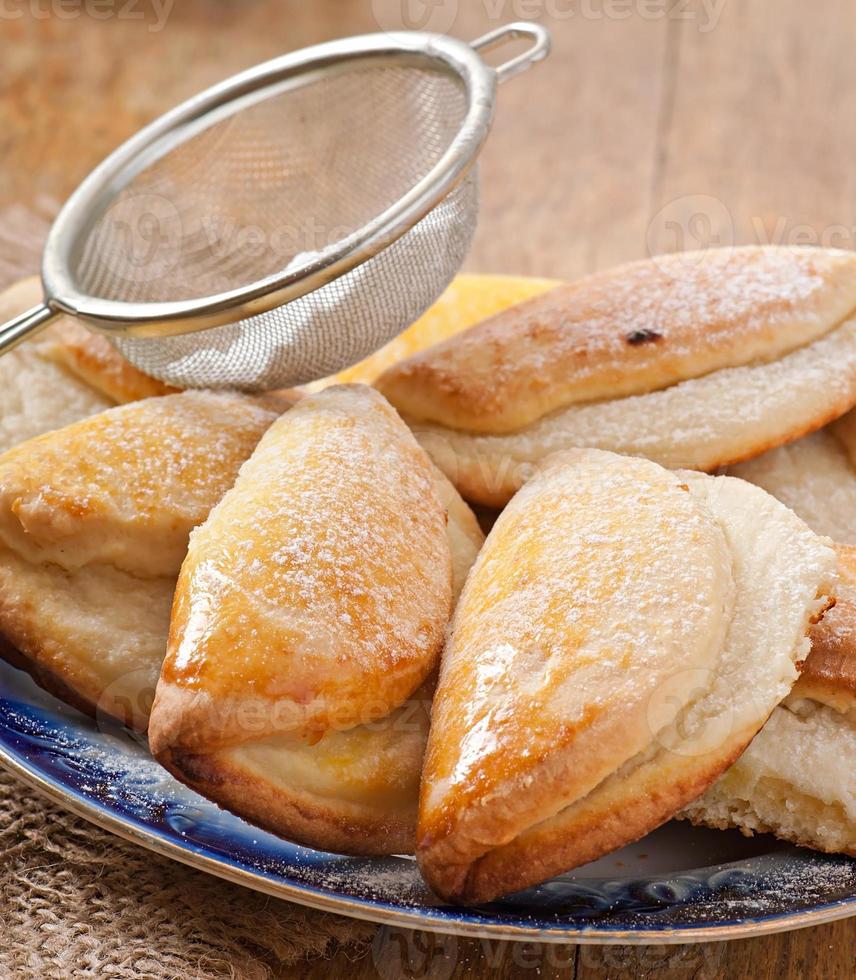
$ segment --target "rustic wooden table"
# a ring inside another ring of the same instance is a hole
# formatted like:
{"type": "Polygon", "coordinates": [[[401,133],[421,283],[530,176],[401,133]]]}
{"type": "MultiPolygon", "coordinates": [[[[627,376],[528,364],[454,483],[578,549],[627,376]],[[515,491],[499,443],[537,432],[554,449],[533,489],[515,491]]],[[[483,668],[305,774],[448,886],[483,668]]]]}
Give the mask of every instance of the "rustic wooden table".
{"type": "MultiPolygon", "coordinates": [[[[469,269],[567,278],[650,252],[737,242],[817,243],[856,248],[856,58],[853,53],[856,9],[850,0],[827,0],[811,6],[799,0],[325,0],[314,2],[261,0],[5,0],[0,6],[0,234],[50,212],[105,153],[161,110],[237,69],[290,49],[341,35],[400,27],[404,21],[470,38],[505,21],[537,16],[554,30],[554,53],[546,64],[502,89],[496,128],[482,159],[482,213],[469,269]]],[[[595,978],[847,978],[856,977],[855,919],[799,932],[722,944],[674,947],[541,947],[455,939],[381,930],[370,955],[353,963],[349,954],[308,967],[307,976],[462,978],[525,976],[595,978]]]]}

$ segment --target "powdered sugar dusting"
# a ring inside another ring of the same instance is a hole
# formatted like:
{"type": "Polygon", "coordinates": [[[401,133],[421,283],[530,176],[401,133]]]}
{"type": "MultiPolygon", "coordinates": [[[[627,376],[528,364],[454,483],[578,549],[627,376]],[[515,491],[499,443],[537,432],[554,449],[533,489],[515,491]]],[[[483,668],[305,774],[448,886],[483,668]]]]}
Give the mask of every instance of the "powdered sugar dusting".
{"type": "Polygon", "coordinates": [[[751,455],[759,449],[784,442],[850,407],[856,394],[856,318],[852,318],[826,336],[774,362],[726,369],[642,395],[570,407],[556,412],[515,433],[504,435],[479,435],[420,423],[414,426],[418,439],[457,486],[465,486],[472,500],[507,498],[548,454],[571,446],[599,448],[648,458],[670,468],[712,469],[751,455]]]}
{"type": "Polygon", "coordinates": [[[437,802],[448,794],[457,809],[463,799],[486,799],[501,786],[508,787],[561,745],[598,731],[599,757],[579,751],[575,774],[569,776],[568,793],[584,792],[622,762],[644,748],[664,722],[650,696],[680,662],[686,671],[672,683],[671,704],[683,704],[698,685],[691,668],[716,670],[734,599],[730,554],[719,525],[670,474],[647,462],[594,453],[572,453],[558,458],[523,489],[501,515],[470,575],[457,611],[439,685],[425,779],[437,802]],[[615,725],[621,726],[622,738],[610,738],[615,725]]]}
{"type": "Polygon", "coordinates": [[[0,506],[3,536],[9,545],[36,561],[51,561],[67,569],[95,562],[112,564],[133,574],[174,575],[184,555],[190,530],[204,520],[212,506],[232,484],[240,466],[277,414],[244,395],[208,392],[189,392],[149,399],[114,408],[45,435],[5,454],[0,465],[0,506]]]}
{"type": "Polygon", "coordinates": [[[453,427],[481,432],[511,432],[563,407],[653,391],[715,371],[777,359],[827,334],[856,309],[856,258],[850,253],[829,250],[751,247],[663,256],[615,268],[536,297],[397,365],[378,384],[404,412],[453,427]]]}
{"type": "MultiPolygon", "coordinates": [[[[431,465],[393,411],[370,388],[331,388],[305,399],[272,427],[240,474],[235,486],[192,538],[184,575],[187,599],[182,638],[164,669],[170,677],[222,692],[249,691],[308,704],[330,692],[365,683],[362,698],[384,697],[400,683],[413,686],[428,672],[438,656],[451,605],[451,560],[445,526],[445,511],[438,497],[431,465]]],[[[384,715],[399,702],[392,694],[384,715]]]]}

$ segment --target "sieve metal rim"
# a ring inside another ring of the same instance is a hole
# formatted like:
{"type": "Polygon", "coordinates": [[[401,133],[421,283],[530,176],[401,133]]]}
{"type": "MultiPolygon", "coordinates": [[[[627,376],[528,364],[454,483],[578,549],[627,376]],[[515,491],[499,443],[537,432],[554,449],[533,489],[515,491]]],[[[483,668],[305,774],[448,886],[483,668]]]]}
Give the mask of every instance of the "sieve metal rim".
{"type": "Polygon", "coordinates": [[[546,31],[537,24],[509,24],[471,44],[444,35],[412,32],[370,34],[328,42],[278,57],[226,79],[169,111],[124,143],[90,173],[65,204],[49,234],[41,267],[46,306],[80,317],[98,331],[140,337],[159,337],[190,333],[269,311],[325,285],[389,246],[433,209],[468,174],[489,131],[494,112],[496,84],[503,71],[514,74],[542,55],[539,48],[550,41],[546,31]],[[149,303],[132,303],[91,297],[77,289],[71,269],[74,247],[119,191],[138,171],[214,123],[244,108],[248,100],[259,101],[295,84],[304,84],[328,74],[376,64],[389,65],[416,64],[454,75],[463,82],[469,104],[458,132],[438,162],[405,195],[363,227],[302,266],[229,291],[192,300],[149,303]],[[484,63],[479,52],[521,35],[535,39],[533,49],[497,70],[484,63]]]}

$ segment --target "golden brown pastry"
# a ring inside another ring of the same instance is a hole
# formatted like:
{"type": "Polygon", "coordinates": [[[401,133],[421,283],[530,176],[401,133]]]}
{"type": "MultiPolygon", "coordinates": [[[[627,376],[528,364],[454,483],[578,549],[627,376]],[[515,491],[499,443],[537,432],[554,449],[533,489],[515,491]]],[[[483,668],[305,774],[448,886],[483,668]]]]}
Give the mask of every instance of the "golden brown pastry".
{"type": "MultiPolygon", "coordinates": [[[[214,752],[171,752],[160,757],[183,782],[241,816],[284,836],[321,849],[354,854],[412,853],[415,847],[417,807],[422,761],[427,739],[434,682],[433,676],[401,705],[384,718],[342,731],[329,731],[313,743],[293,736],[276,735],[214,752]]],[[[453,602],[457,598],[484,538],[471,511],[439,471],[435,471],[437,488],[448,514],[446,533],[451,554],[453,602]]]]}
{"type": "MultiPolygon", "coordinates": [[[[130,366],[105,337],[93,333],[69,318],[61,317],[45,330],[0,359],[0,452],[37,435],[56,429],[120,403],[175,391],[130,366]]],[[[21,282],[0,294],[0,320],[7,320],[42,301],[42,291],[38,278],[32,278],[21,282]]]]}
{"type": "Polygon", "coordinates": [[[606,271],[537,296],[386,370],[375,384],[411,423],[420,442],[466,498],[490,506],[502,506],[548,454],[572,446],[587,446],[647,457],[666,466],[709,470],[745,459],[811,431],[844,413],[856,402],[856,257],[848,251],[772,247],[737,248],[661,256],[606,271]]]}
{"type": "Polygon", "coordinates": [[[145,398],[177,393],[179,389],[167,385],[143,373],[128,362],[105,336],[91,331],[71,318],[61,317],[35,341],[39,356],[50,359],[66,368],[69,372],[118,404],[145,398]]]}
{"type": "Polygon", "coordinates": [[[415,848],[417,811],[421,766],[427,740],[433,684],[429,681],[386,717],[345,730],[332,730],[313,742],[286,735],[275,735],[210,752],[175,752],[160,756],[160,761],[184,783],[230,811],[271,832],[316,849],[351,855],[412,854],[415,848]]]}
{"type": "Polygon", "coordinates": [[[169,645],[151,718],[150,743],[154,755],[183,781],[240,815],[302,843],[354,854],[412,850],[420,763],[426,735],[431,682],[455,596],[483,539],[471,511],[423,453],[391,407],[372,388],[331,387],[307,398],[270,428],[230,491],[193,536],[176,591],[169,645]]]}
{"type": "Polygon", "coordinates": [[[446,513],[435,487],[433,466],[392,409],[371,388],[339,387],[306,398],[267,432],[231,490],[192,539],[177,588],[167,656],[158,690],[158,710],[152,722],[152,741],[187,750],[239,743],[254,735],[284,733],[308,737],[386,716],[421,684],[436,665],[451,607],[451,558],[445,531],[446,513]],[[249,733],[243,717],[250,705],[257,731],[249,733]]]}
{"type": "Polygon", "coordinates": [[[442,663],[422,781],[417,856],[426,880],[446,900],[483,902],[574,868],[647,833],[697,796],[741,753],[791,687],[810,645],[805,632],[829,603],[836,559],[832,548],[765,491],[739,480],[687,472],[671,473],[649,461],[592,450],[571,450],[551,458],[502,512],[466,581],[442,663]]]}
{"type": "MultiPolygon", "coordinates": [[[[170,752],[160,757],[181,780],[224,807],[278,834],[319,849],[352,854],[412,853],[415,848],[418,797],[423,755],[427,741],[434,682],[433,676],[399,707],[374,723],[326,733],[312,743],[294,736],[277,735],[212,752],[170,752]]],[[[452,559],[452,593],[455,601],[484,538],[472,513],[448,481],[437,471],[438,490],[448,511],[447,535],[452,559]]]]}
{"type": "Polygon", "coordinates": [[[145,728],[150,701],[164,652],[172,595],[191,529],[201,523],[231,483],[264,431],[290,402],[270,396],[261,400],[233,394],[189,392],[119,406],[21,444],[0,456],[0,632],[10,658],[22,662],[41,682],[80,706],[109,714],[135,727],[145,728]]]}

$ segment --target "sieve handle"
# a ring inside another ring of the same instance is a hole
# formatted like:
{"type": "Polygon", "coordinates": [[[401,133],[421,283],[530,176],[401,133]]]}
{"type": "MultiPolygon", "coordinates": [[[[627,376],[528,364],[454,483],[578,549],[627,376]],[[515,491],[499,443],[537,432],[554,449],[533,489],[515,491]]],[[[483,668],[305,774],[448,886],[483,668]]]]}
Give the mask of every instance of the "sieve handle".
{"type": "Polygon", "coordinates": [[[0,329],[0,355],[4,354],[11,350],[24,340],[44,327],[53,319],[59,315],[58,311],[52,309],[45,304],[40,304],[4,324],[0,329]]]}
{"type": "Polygon", "coordinates": [[[533,43],[528,49],[496,68],[497,79],[500,83],[524,71],[547,56],[550,50],[551,40],[549,31],[541,25],[533,22],[515,22],[496,29],[471,42],[471,47],[478,52],[487,52],[511,41],[523,38],[531,39],[533,43]]]}

